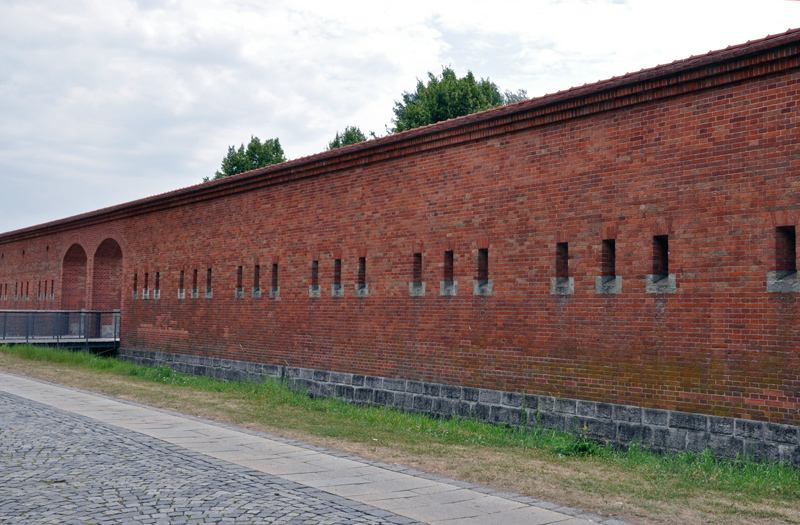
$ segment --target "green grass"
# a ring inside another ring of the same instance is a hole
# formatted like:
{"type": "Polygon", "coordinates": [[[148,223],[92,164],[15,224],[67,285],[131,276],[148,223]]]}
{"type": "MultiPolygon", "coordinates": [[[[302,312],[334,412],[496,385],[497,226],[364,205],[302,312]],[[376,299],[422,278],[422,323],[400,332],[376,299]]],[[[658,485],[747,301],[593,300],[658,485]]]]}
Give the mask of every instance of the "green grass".
{"type": "Polygon", "coordinates": [[[164,365],[151,367],[137,365],[114,358],[100,357],[93,354],[23,345],[0,347],[0,352],[31,360],[58,363],[132,377],[198,391],[223,393],[231,399],[242,400],[253,412],[268,413],[282,407],[319,416],[309,428],[318,435],[361,441],[369,439],[414,445],[425,444],[454,445],[544,451],[559,460],[602,462],[636,474],[637,478],[649,481],[640,496],[648,499],[681,498],[700,490],[740,494],[752,502],[766,498],[788,501],[800,499],[800,471],[782,463],[756,463],[743,458],[732,460],[718,460],[709,450],[699,454],[690,453],[658,454],[636,445],[623,450],[588,440],[584,432],[577,435],[535,428],[531,430],[492,425],[464,418],[439,419],[382,407],[353,405],[337,399],[312,398],[301,392],[293,391],[284,383],[272,380],[258,382],[221,381],[209,378],[178,373],[164,365]]]}

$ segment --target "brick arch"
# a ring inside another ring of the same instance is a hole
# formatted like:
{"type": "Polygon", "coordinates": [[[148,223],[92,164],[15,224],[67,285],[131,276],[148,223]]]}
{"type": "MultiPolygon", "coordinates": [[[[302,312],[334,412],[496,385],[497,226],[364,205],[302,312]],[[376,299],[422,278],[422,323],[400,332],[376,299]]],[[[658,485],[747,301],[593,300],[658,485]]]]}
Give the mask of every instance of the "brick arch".
{"type": "Polygon", "coordinates": [[[97,248],[93,256],[92,305],[92,310],[115,310],[121,308],[123,253],[119,242],[115,239],[110,237],[103,240],[97,248]]]}
{"type": "Polygon", "coordinates": [[[88,247],[87,252],[95,253],[103,243],[110,239],[116,242],[124,254],[127,252],[127,247],[124,235],[122,234],[122,230],[115,225],[103,225],[102,229],[96,232],[96,234],[92,236],[89,243],[84,243],[84,245],[88,247]]]}
{"type": "Polygon", "coordinates": [[[79,310],[86,308],[86,286],[88,261],[86,252],[83,246],[78,243],[74,243],[67,250],[62,261],[62,272],[61,301],[62,309],[69,310],[79,310]]]}

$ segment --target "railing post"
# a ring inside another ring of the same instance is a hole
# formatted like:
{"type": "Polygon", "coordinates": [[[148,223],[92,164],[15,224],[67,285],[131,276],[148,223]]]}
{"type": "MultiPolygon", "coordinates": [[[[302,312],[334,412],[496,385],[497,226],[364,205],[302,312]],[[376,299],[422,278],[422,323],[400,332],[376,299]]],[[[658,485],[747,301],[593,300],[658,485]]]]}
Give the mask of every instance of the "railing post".
{"type": "Polygon", "coordinates": [[[112,311],[112,336],[114,339],[114,348],[116,351],[119,347],[118,328],[117,322],[118,324],[118,315],[116,311],[112,311]]]}
{"type": "Polygon", "coordinates": [[[89,332],[88,321],[89,317],[85,310],[81,310],[81,324],[83,328],[84,335],[85,341],[84,352],[87,352],[89,347],[89,332]]]}

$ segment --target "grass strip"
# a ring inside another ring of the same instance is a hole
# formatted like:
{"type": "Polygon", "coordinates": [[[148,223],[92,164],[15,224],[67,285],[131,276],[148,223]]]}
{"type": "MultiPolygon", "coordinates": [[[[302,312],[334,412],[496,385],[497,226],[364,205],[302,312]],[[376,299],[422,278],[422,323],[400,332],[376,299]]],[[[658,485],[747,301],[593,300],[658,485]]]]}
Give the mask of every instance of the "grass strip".
{"type": "Polygon", "coordinates": [[[27,360],[54,363],[128,377],[193,391],[223,394],[228,403],[242,411],[242,420],[269,417],[268,424],[282,426],[302,425],[302,429],[315,435],[355,442],[375,441],[388,446],[445,451],[452,447],[464,447],[550,456],[552,462],[582,462],[585,466],[626,473],[626,482],[610,480],[606,486],[580,487],[614,497],[627,491],[636,490],[635,498],[654,501],[675,500],[693,497],[700,493],[710,497],[734,501],[743,500],[750,504],[762,501],[781,501],[793,507],[800,501],[800,470],[781,463],[756,463],[744,458],[733,460],[719,460],[709,451],[697,454],[689,452],[658,454],[636,444],[625,450],[591,441],[584,432],[577,435],[536,428],[530,430],[489,424],[462,418],[436,418],[375,406],[360,406],[329,398],[314,398],[291,389],[284,383],[270,379],[260,382],[221,381],[206,377],[179,373],[164,365],[144,366],[121,360],[87,353],[24,345],[0,347],[0,352],[27,360]]]}

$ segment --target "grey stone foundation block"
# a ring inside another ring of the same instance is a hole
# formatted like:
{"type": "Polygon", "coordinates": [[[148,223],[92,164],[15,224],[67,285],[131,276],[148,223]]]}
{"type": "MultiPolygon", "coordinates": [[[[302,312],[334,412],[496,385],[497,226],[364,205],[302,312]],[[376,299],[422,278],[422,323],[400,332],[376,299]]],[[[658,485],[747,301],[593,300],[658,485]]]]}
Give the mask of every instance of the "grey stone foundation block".
{"type": "Polygon", "coordinates": [[[764,434],[764,423],[756,421],[736,420],[734,428],[734,435],[737,437],[744,437],[742,438],[761,440],[764,434]]]}
{"type": "Polygon", "coordinates": [[[485,404],[500,404],[502,397],[502,392],[494,390],[481,389],[479,395],[478,402],[485,404]]]}
{"type": "Polygon", "coordinates": [[[670,419],[669,426],[673,428],[681,428],[689,430],[704,431],[707,429],[708,417],[703,415],[679,412],[672,412],[670,415],[670,419]]]}
{"type": "Polygon", "coordinates": [[[620,422],[622,423],[617,423],[617,440],[619,443],[627,445],[635,441],[640,442],[644,442],[644,429],[646,428],[639,424],[635,424],[620,422]]]}
{"type": "Polygon", "coordinates": [[[714,449],[719,456],[729,459],[736,459],[737,457],[741,457],[744,452],[744,440],[728,435],[718,435],[712,434],[709,438],[708,443],[708,447],[714,449]]]}
{"type": "Polygon", "coordinates": [[[734,419],[730,418],[717,417],[711,416],[709,419],[709,431],[714,434],[719,434],[732,435],[734,427],[734,419]]]}
{"type": "Polygon", "coordinates": [[[772,443],[744,441],[744,451],[745,457],[750,458],[757,462],[780,461],[780,450],[779,445],[772,443]]]}
{"type": "Polygon", "coordinates": [[[466,387],[462,387],[462,400],[469,402],[475,402],[479,401],[480,389],[466,387]]]}
{"type": "Polygon", "coordinates": [[[642,409],[638,407],[622,405],[612,405],[612,419],[616,421],[620,421],[632,423],[642,423],[642,409]]]}
{"type": "Polygon", "coordinates": [[[766,423],[765,426],[764,440],[769,442],[784,443],[798,446],[799,442],[798,428],[787,425],[782,425],[771,423],[766,423]]]}
{"type": "Polygon", "coordinates": [[[684,449],[686,445],[687,431],[682,429],[673,429],[660,427],[646,426],[643,432],[643,444],[650,445],[659,450],[680,450],[684,449]]]}
{"type": "Polygon", "coordinates": [[[343,297],[344,295],[344,286],[340,284],[332,284],[331,287],[331,297],[343,297]]]}
{"type": "Polygon", "coordinates": [[[496,424],[581,433],[585,426],[587,435],[594,439],[625,446],[635,442],[661,450],[700,452],[708,448],[721,457],[751,457],[758,461],[784,461],[794,466],[800,466],[800,428],[795,426],[599,402],[559,398],[394,378],[388,378],[314,369],[229,360],[212,357],[155,352],[139,349],[122,348],[117,352],[120,358],[144,365],[167,364],[176,371],[228,380],[260,381],[267,377],[285,381],[293,388],[308,392],[311,396],[335,397],[359,404],[376,404],[439,417],[469,417],[496,424]]]}
{"type": "Polygon", "coordinates": [[[512,407],[522,407],[523,401],[523,395],[518,393],[507,392],[503,392],[501,396],[501,404],[505,406],[512,407]]]}
{"type": "Polygon", "coordinates": [[[559,398],[555,398],[555,404],[554,411],[558,413],[567,414],[576,414],[576,406],[577,402],[576,400],[559,398]]]}
{"type": "Polygon", "coordinates": [[[319,298],[321,295],[321,289],[320,285],[309,285],[309,287],[308,294],[310,298],[319,298]]]}
{"type": "Polygon", "coordinates": [[[582,401],[578,400],[576,404],[576,411],[577,415],[587,417],[593,418],[597,416],[597,402],[582,401]]]}
{"type": "Polygon", "coordinates": [[[665,427],[669,425],[668,424],[669,412],[665,410],[651,409],[643,409],[642,414],[642,422],[647,425],[653,425],[665,427]]]}
{"type": "Polygon", "coordinates": [[[369,297],[369,284],[365,283],[363,284],[355,284],[355,296],[360,298],[364,298],[369,297]]]}
{"type": "Polygon", "coordinates": [[[502,424],[510,426],[519,426],[522,420],[522,413],[521,409],[515,408],[493,406],[490,415],[490,422],[494,424],[502,424]]]}

